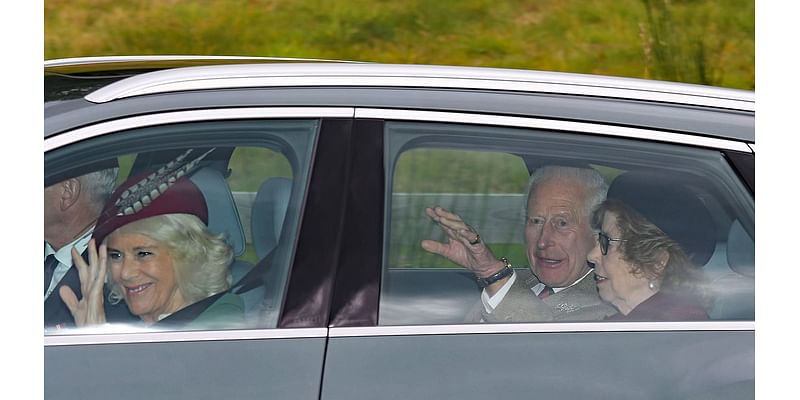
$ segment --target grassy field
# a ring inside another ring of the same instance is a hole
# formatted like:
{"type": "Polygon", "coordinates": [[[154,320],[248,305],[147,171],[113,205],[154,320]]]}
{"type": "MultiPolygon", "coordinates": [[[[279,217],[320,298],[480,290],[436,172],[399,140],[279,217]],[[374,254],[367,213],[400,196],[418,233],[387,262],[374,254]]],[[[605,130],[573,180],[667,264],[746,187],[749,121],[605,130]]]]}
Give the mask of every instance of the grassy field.
{"type": "MultiPolygon", "coordinates": [[[[754,0],[350,0],[346,1],[320,0],[45,0],[45,55],[47,59],[83,56],[149,54],[243,55],[340,59],[381,62],[508,67],[648,78],[748,89],[755,89],[754,0]]],[[[479,153],[468,156],[446,150],[419,150],[405,154],[399,162],[392,191],[415,193],[524,193],[527,174],[520,160],[479,153]],[[480,179],[462,171],[494,171],[480,179]],[[490,175],[508,179],[488,179],[490,175]]],[[[391,265],[403,267],[419,266],[454,267],[450,262],[422,251],[417,241],[435,236],[439,229],[426,221],[422,209],[430,204],[413,204],[407,222],[396,221],[390,245],[391,265]]],[[[285,159],[266,150],[245,150],[233,157],[231,183],[233,190],[255,191],[263,176],[251,172],[254,165],[282,177],[292,174],[285,159]],[[253,157],[267,164],[254,164],[253,157]]],[[[520,235],[503,238],[491,243],[497,254],[507,255],[515,264],[524,265],[526,258],[520,235]]],[[[470,205],[480,216],[489,213],[485,206],[470,205]]],[[[256,260],[251,251],[245,258],[256,260]]],[[[602,171],[610,177],[616,171],[602,171]]]]}
{"type": "Polygon", "coordinates": [[[156,0],[45,0],[45,53],[46,59],[92,55],[187,54],[248,55],[345,59],[394,63],[418,63],[523,68],[640,77],[753,89],[755,84],[754,0],[392,0],[356,0],[340,1],[306,0],[209,0],[202,1],[156,0]]]}

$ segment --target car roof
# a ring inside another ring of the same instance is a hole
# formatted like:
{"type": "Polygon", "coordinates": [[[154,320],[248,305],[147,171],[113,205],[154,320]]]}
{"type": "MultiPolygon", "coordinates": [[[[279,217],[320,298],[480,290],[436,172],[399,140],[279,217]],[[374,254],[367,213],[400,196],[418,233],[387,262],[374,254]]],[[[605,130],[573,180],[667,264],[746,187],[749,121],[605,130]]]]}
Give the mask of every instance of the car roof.
{"type": "Polygon", "coordinates": [[[351,62],[347,61],[316,59],[306,59],[282,57],[226,56],[164,55],[142,55],[140,56],[116,56],[68,58],[48,60],[44,61],[45,87],[45,101],[62,100],[81,98],[95,90],[117,81],[139,75],[161,70],[194,66],[271,63],[316,62],[351,62]]]}
{"type": "Polygon", "coordinates": [[[591,122],[754,142],[754,92],[689,84],[607,76],[497,68],[366,63],[347,61],[225,56],[122,56],[51,60],[45,62],[45,137],[95,122],[151,113],[203,108],[260,107],[338,107],[422,110],[591,122]]]}
{"type": "Polygon", "coordinates": [[[193,90],[255,87],[318,86],[360,86],[450,88],[576,94],[637,100],[656,101],[725,108],[748,111],[754,111],[754,93],[750,91],[653,80],[570,73],[479,67],[400,64],[380,64],[314,59],[225,56],[117,56],[62,59],[45,61],[45,73],[67,75],[129,72],[125,78],[117,80],[87,94],[85,99],[98,104],[137,95],[193,90]]]}

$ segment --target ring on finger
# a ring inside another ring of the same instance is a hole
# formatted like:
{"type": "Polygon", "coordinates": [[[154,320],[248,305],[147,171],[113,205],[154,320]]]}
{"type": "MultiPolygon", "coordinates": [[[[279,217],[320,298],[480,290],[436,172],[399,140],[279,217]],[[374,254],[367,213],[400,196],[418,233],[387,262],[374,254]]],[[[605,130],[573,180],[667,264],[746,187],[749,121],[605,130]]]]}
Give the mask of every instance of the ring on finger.
{"type": "Polygon", "coordinates": [[[469,242],[470,245],[478,245],[476,244],[480,243],[481,239],[479,234],[476,234],[476,238],[474,240],[470,241],[469,242]]]}

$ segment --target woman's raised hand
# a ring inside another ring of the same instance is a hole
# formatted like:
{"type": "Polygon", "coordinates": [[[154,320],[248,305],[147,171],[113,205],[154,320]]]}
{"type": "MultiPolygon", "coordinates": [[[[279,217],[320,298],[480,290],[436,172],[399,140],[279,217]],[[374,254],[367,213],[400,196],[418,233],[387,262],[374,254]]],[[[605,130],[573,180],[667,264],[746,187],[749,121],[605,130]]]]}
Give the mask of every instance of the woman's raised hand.
{"type": "Polygon", "coordinates": [[[106,322],[104,307],[103,290],[107,268],[107,249],[105,245],[101,245],[98,252],[93,238],[88,244],[89,264],[84,260],[75,248],[72,249],[72,256],[74,265],[77,269],[81,285],[82,298],[78,300],[76,295],[72,289],[65,285],[60,288],[59,293],[62,299],[69,309],[78,327],[82,326],[102,324],[106,322]]]}

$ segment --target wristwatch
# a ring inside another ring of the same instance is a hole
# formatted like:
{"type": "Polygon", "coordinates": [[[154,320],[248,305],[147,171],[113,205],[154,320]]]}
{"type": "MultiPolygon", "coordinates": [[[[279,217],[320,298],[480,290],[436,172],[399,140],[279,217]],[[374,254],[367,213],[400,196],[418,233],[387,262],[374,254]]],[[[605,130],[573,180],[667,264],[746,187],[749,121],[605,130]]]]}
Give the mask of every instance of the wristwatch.
{"type": "Polygon", "coordinates": [[[501,256],[500,260],[504,263],[504,268],[492,275],[486,278],[476,277],[476,281],[481,288],[484,288],[496,282],[513,274],[513,269],[512,265],[507,258],[501,256]]]}

